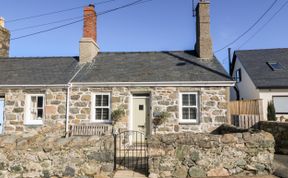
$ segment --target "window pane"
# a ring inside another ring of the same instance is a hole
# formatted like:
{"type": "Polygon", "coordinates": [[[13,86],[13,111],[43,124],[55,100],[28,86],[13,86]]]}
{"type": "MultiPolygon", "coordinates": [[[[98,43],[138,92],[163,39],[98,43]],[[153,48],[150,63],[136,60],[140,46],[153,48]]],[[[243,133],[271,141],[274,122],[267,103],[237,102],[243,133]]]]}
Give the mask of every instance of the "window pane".
{"type": "Polygon", "coordinates": [[[37,97],[35,96],[31,96],[31,109],[36,109],[37,107],[37,97]]]}
{"type": "Polygon", "coordinates": [[[95,102],[96,106],[102,106],[101,102],[102,104],[102,95],[96,95],[95,99],[96,101],[95,102]]]}
{"type": "Polygon", "coordinates": [[[283,97],[285,96],[281,97],[273,97],[275,109],[276,113],[288,113],[288,96],[283,97]]]}
{"type": "Polygon", "coordinates": [[[33,120],[37,120],[37,109],[35,109],[31,108],[31,118],[29,119],[33,120]]]}
{"type": "Polygon", "coordinates": [[[101,106],[108,106],[109,102],[109,95],[103,95],[103,105],[101,106]]]}
{"type": "Polygon", "coordinates": [[[196,120],[197,116],[197,109],[195,108],[189,108],[190,112],[190,119],[192,119],[196,120]]]}
{"type": "Polygon", "coordinates": [[[191,94],[189,95],[190,99],[190,106],[196,106],[196,95],[195,94],[191,94]]]}
{"type": "Polygon", "coordinates": [[[105,108],[103,110],[103,118],[101,119],[105,120],[109,120],[109,109],[105,108]]]}
{"type": "Polygon", "coordinates": [[[41,120],[43,117],[43,109],[38,109],[37,112],[38,110],[37,115],[37,120],[41,120]]]}
{"type": "Polygon", "coordinates": [[[101,118],[102,110],[101,108],[97,108],[96,111],[96,118],[94,119],[99,120],[103,119],[101,118]]]}
{"type": "Polygon", "coordinates": [[[182,119],[189,119],[189,108],[182,108],[182,119]]]}
{"type": "Polygon", "coordinates": [[[188,106],[189,104],[189,97],[188,99],[189,95],[187,94],[183,94],[182,97],[182,105],[184,106],[188,106]]]}
{"type": "Polygon", "coordinates": [[[41,96],[38,97],[37,106],[38,108],[42,108],[43,106],[43,97],[41,96]]]}

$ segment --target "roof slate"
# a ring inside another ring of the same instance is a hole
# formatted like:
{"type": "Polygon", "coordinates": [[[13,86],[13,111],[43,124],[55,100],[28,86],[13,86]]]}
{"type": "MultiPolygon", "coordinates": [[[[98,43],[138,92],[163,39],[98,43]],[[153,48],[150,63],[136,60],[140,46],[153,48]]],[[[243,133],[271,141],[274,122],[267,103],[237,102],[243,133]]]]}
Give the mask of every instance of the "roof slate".
{"type": "Polygon", "coordinates": [[[50,85],[67,84],[77,72],[80,68],[81,69],[72,82],[78,83],[85,82],[143,82],[170,82],[213,81],[231,81],[231,79],[216,58],[212,60],[205,60],[197,58],[193,51],[181,51],[177,52],[130,52],[122,53],[118,52],[108,53],[109,52],[99,53],[92,63],[81,65],[77,62],[79,61],[78,57],[60,57],[16,58],[0,58],[0,85],[50,85]]]}
{"type": "Polygon", "coordinates": [[[273,89],[282,88],[288,88],[288,48],[280,48],[278,49],[271,49],[251,50],[235,51],[235,55],[241,63],[257,88],[262,89],[269,88],[273,89]],[[279,62],[283,67],[283,69],[274,71],[270,68],[267,62],[279,62]]]}
{"type": "Polygon", "coordinates": [[[0,85],[48,85],[67,84],[79,67],[78,62],[78,57],[54,57],[22,58],[14,58],[0,58],[0,85]]]}
{"type": "Polygon", "coordinates": [[[213,60],[203,60],[196,57],[194,51],[181,51],[177,52],[143,52],[115,53],[99,53],[92,63],[87,63],[72,82],[120,82],[162,82],[185,81],[231,81],[228,75],[216,58],[213,60]]]}

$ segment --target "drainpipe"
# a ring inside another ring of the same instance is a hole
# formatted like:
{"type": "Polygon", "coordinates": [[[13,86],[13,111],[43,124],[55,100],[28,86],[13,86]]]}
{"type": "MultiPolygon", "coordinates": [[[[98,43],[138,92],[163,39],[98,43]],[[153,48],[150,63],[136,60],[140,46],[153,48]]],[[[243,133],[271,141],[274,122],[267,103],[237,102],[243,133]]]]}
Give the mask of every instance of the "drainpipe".
{"type": "Polygon", "coordinates": [[[232,77],[233,74],[231,73],[233,72],[232,69],[231,55],[231,48],[228,48],[228,59],[229,71],[229,75],[232,77]]]}
{"type": "Polygon", "coordinates": [[[70,136],[69,135],[69,124],[70,108],[70,90],[72,89],[73,85],[71,82],[73,81],[73,80],[82,69],[84,66],[85,65],[81,65],[81,66],[69,81],[68,84],[67,90],[66,107],[66,124],[65,122],[66,129],[65,127],[66,137],[70,136]]]}
{"type": "Polygon", "coordinates": [[[70,136],[69,135],[69,119],[70,113],[69,115],[70,109],[70,89],[72,88],[72,84],[69,83],[67,89],[66,104],[66,120],[65,127],[66,137],[70,136]]]}

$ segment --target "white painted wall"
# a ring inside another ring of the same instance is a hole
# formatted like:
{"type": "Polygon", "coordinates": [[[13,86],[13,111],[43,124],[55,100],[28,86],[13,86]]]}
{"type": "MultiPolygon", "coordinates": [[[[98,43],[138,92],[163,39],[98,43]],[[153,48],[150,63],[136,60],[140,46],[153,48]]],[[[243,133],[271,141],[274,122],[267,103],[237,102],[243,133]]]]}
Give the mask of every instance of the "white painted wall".
{"type": "MultiPolygon", "coordinates": [[[[266,90],[262,89],[264,90],[260,90],[260,98],[263,99],[263,107],[264,119],[267,120],[267,110],[268,102],[273,100],[273,96],[288,96],[288,89],[270,89],[272,90],[264,89],[266,90]]],[[[288,115],[286,114],[282,114],[280,115],[276,115],[278,119],[282,116],[283,116],[288,119],[288,115]]],[[[287,104],[288,106],[288,103],[287,104]]]]}
{"type": "MultiPolygon", "coordinates": [[[[238,83],[236,83],[240,92],[240,99],[262,99],[263,101],[263,107],[262,105],[263,111],[263,116],[264,120],[267,120],[267,110],[268,102],[273,100],[273,96],[288,96],[288,89],[260,89],[262,90],[257,89],[253,82],[241,63],[237,58],[236,60],[233,72],[233,76],[234,78],[236,74],[236,70],[241,69],[242,81],[238,83]]],[[[235,90],[232,86],[231,89],[231,93],[230,91],[231,99],[231,100],[235,100],[237,99],[235,90]]],[[[288,117],[287,113],[286,115],[282,114],[283,115],[276,115],[278,119],[282,116],[283,116],[288,119],[288,117]]]]}
{"type": "MultiPolygon", "coordinates": [[[[241,63],[237,58],[236,60],[233,72],[233,78],[235,77],[236,73],[236,72],[240,67],[241,71],[241,74],[242,78],[241,82],[237,83],[236,84],[240,92],[240,99],[259,99],[259,91],[254,84],[246,71],[241,63]]],[[[235,90],[232,86],[231,88],[231,100],[235,100],[237,99],[235,90]]]]}

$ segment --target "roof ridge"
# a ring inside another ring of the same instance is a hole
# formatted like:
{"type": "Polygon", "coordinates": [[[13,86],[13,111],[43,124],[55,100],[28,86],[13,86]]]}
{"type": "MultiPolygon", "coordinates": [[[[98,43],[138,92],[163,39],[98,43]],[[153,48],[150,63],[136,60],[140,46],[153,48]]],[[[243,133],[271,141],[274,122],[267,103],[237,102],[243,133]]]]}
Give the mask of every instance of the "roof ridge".
{"type": "Polygon", "coordinates": [[[196,51],[194,50],[161,50],[157,51],[103,51],[101,52],[100,50],[99,54],[103,53],[106,54],[113,53],[117,54],[121,54],[122,52],[122,54],[133,53],[158,53],[173,52],[183,52],[196,51]]]}
{"type": "Polygon", "coordinates": [[[78,56],[10,56],[8,57],[0,57],[1,58],[60,58],[75,57],[80,57],[78,56]]]}
{"type": "Polygon", "coordinates": [[[45,59],[61,59],[65,58],[63,59],[74,58],[79,58],[79,56],[59,56],[43,57],[37,56],[39,57],[0,57],[0,62],[4,60],[6,61],[13,60],[30,60],[45,59]]]}
{"type": "Polygon", "coordinates": [[[254,49],[240,50],[235,50],[235,52],[239,52],[252,51],[263,51],[268,50],[266,51],[271,50],[288,50],[288,48],[260,48],[258,49],[254,49]]]}

